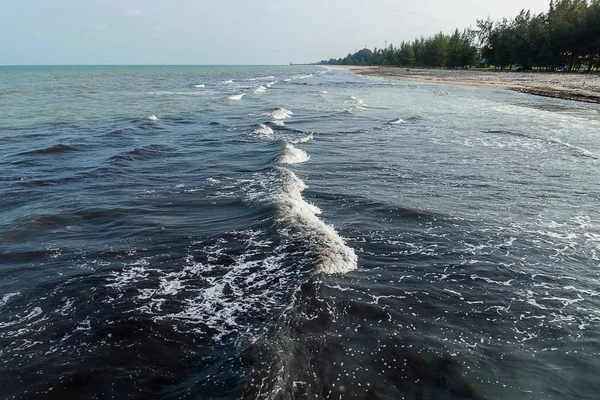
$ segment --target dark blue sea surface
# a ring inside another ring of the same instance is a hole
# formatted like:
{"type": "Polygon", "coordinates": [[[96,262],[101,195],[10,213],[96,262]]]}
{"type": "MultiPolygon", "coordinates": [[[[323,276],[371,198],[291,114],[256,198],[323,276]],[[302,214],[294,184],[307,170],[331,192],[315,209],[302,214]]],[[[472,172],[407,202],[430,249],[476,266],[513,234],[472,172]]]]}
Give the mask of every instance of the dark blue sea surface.
{"type": "Polygon", "coordinates": [[[597,399],[600,389],[600,114],[598,106],[501,91],[385,80],[317,66],[245,67],[0,67],[0,398],[334,399],[597,399]]]}

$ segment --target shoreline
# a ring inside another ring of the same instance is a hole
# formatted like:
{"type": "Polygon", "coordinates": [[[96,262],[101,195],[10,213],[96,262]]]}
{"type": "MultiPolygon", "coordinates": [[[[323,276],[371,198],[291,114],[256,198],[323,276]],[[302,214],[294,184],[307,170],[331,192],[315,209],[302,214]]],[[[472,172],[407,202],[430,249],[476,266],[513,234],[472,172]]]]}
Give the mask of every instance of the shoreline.
{"type": "Polygon", "coordinates": [[[600,104],[600,76],[593,74],[572,74],[549,72],[501,72],[470,70],[446,70],[394,67],[330,65],[330,67],[343,68],[360,75],[382,77],[395,80],[414,81],[424,83],[439,84],[503,90],[508,90],[540,96],[590,103],[600,104]]]}

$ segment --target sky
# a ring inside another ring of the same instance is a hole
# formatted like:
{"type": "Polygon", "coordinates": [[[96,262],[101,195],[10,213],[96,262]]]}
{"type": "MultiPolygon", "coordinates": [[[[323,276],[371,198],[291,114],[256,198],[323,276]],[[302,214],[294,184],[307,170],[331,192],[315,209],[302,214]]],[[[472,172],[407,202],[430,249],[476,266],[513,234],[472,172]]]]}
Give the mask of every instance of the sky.
{"type": "Polygon", "coordinates": [[[450,33],[456,28],[474,27],[477,18],[490,18],[514,17],[523,7],[535,13],[547,11],[549,0],[511,0],[493,1],[471,0],[366,0],[132,0],[8,0],[2,6],[0,17],[0,65],[151,64],[201,64],[214,65],[243,64],[262,65],[315,62],[323,59],[342,57],[361,48],[383,47],[386,42],[395,44],[442,31],[450,33]]]}

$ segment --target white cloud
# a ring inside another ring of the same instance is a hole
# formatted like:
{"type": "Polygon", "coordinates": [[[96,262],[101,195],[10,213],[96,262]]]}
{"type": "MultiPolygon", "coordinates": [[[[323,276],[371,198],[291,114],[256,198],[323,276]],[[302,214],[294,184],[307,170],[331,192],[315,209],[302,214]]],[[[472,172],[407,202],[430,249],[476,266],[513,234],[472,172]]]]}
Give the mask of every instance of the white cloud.
{"type": "Polygon", "coordinates": [[[130,16],[133,16],[141,14],[141,11],[138,9],[131,9],[126,13],[130,16]]]}
{"type": "Polygon", "coordinates": [[[109,26],[104,24],[97,24],[93,25],[93,28],[99,31],[105,31],[109,29],[109,26]]]}

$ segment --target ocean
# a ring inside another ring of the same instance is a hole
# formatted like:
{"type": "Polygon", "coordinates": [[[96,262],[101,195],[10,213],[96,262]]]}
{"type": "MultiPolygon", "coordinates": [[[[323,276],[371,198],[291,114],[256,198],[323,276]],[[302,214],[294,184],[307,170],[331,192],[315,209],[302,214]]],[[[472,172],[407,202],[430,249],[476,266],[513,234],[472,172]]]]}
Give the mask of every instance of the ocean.
{"type": "Polygon", "coordinates": [[[597,399],[600,392],[600,108],[595,105],[532,96],[515,92],[386,80],[321,66],[51,66],[0,68],[0,397],[9,399],[66,398],[86,399],[597,399]]]}

